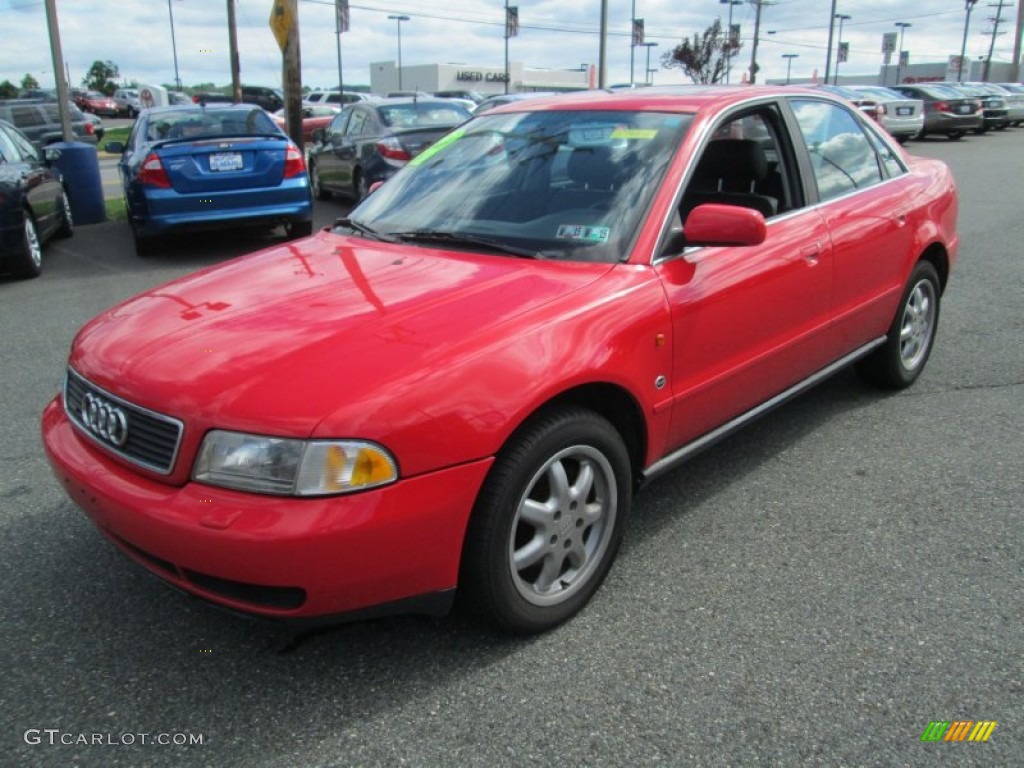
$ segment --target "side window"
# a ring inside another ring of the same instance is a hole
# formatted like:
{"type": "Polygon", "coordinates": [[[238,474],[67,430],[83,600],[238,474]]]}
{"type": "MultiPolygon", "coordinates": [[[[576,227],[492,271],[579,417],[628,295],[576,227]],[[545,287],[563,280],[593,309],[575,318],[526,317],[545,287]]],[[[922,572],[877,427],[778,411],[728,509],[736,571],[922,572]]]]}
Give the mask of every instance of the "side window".
{"type": "Polygon", "coordinates": [[[342,110],[339,114],[332,119],[327,130],[328,134],[336,138],[341,136],[344,132],[346,123],[351,113],[349,110],[342,110]]]}
{"type": "Polygon", "coordinates": [[[14,144],[20,155],[22,160],[36,160],[40,159],[39,150],[21,134],[16,131],[10,131],[9,134],[10,141],[14,144]]]}
{"type": "Polygon", "coordinates": [[[880,182],[882,177],[878,155],[857,120],[846,108],[830,102],[794,100],[792,104],[797,121],[809,153],[820,200],[825,201],[880,182]]]}
{"type": "Polygon", "coordinates": [[[11,137],[4,128],[0,127],[0,163],[5,162],[16,162],[20,160],[20,156],[13,142],[11,137]]]}
{"type": "Polygon", "coordinates": [[[729,116],[715,128],[703,150],[691,176],[679,207],[680,216],[683,221],[696,206],[707,203],[734,205],[758,210],[766,219],[801,206],[793,182],[797,178],[788,159],[791,155],[781,138],[780,128],[781,120],[778,110],[773,107],[761,107],[729,116]]]}
{"type": "Polygon", "coordinates": [[[17,127],[32,127],[45,125],[45,116],[33,105],[27,105],[25,106],[13,106],[12,111],[13,121],[17,127]]]}
{"type": "Polygon", "coordinates": [[[346,132],[346,136],[356,136],[361,135],[364,131],[364,127],[367,117],[364,111],[354,111],[348,125],[346,132]]]}

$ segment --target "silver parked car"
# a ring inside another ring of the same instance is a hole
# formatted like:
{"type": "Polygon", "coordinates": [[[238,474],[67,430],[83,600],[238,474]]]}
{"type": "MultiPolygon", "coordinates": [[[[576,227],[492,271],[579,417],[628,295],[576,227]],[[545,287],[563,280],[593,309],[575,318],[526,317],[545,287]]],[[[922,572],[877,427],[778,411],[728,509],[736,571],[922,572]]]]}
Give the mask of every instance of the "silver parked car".
{"type": "Polygon", "coordinates": [[[117,106],[117,111],[119,116],[127,116],[132,118],[136,117],[141,109],[141,103],[138,89],[116,89],[113,95],[113,98],[117,106]]]}
{"type": "Polygon", "coordinates": [[[919,135],[924,127],[924,104],[922,100],[909,97],[888,88],[880,86],[865,86],[857,85],[846,87],[856,92],[866,101],[874,102],[876,109],[875,118],[900,144],[919,135]]]}

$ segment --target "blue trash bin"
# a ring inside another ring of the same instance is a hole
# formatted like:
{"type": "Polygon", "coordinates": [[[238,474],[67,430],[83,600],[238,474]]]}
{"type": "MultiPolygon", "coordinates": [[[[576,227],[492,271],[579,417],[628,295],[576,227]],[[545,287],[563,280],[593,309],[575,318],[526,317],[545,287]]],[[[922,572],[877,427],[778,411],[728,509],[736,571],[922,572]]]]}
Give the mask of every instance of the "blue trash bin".
{"type": "Polygon", "coordinates": [[[73,220],[76,225],[92,224],[106,221],[106,210],[100,169],[97,151],[94,145],[78,142],[62,142],[48,145],[45,150],[51,158],[51,165],[57,168],[62,174],[69,199],[73,220]]]}

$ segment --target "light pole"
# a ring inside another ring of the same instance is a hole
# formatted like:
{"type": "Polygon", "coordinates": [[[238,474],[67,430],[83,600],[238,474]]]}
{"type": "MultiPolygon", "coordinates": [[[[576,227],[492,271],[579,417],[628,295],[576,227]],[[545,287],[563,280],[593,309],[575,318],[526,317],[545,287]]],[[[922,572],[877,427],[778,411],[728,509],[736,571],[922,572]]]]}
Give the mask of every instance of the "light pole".
{"type": "Polygon", "coordinates": [[[650,62],[651,48],[659,46],[659,42],[645,42],[640,44],[647,49],[646,54],[646,72],[645,83],[651,83],[651,78],[650,76],[652,71],[650,67],[650,62]]]}
{"type": "Polygon", "coordinates": [[[179,75],[178,60],[176,50],[176,41],[175,37],[173,13],[172,6],[172,0],[168,0],[168,8],[170,23],[170,27],[172,39],[172,50],[174,62],[175,78],[176,90],[181,91],[181,81],[179,75]]]}
{"type": "Polygon", "coordinates": [[[959,67],[958,82],[963,82],[965,65],[966,61],[965,57],[969,26],[971,14],[973,7],[977,4],[978,0],[965,0],[965,8],[966,14],[962,46],[961,50],[959,67]]]}
{"type": "Polygon", "coordinates": [[[403,91],[402,76],[402,57],[401,34],[401,22],[410,20],[410,17],[406,15],[389,15],[387,19],[396,21],[397,33],[398,65],[398,90],[403,91]]]}
{"type": "Polygon", "coordinates": [[[836,14],[835,18],[839,19],[839,29],[836,48],[837,48],[836,57],[836,68],[833,83],[834,85],[838,85],[839,64],[840,64],[842,48],[842,31],[844,22],[853,16],[846,14],[836,14]]]}
{"type": "Polygon", "coordinates": [[[800,54],[788,53],[786,54],[782,54],[782,58],[785,58],[787,61],[787,68],[786,85],[789,85],[790,83],[791,70],[792,60],[799,57],[800,54]]]}
{"type": "Polygon", "coordinates": [[[900,77],[904,56],[903,40],[906,28],[911,27],[913,24],[906,22],[897,22],[893,25],[900,28],[899,54],[899,58],[897,66],[897,83],[899,83],[900,77]]]}
{"type": "Polygon", "coordinates": [[[726,62],[725,69],[725,82],[729,84],[730,80],[731,60],[733,47],[732,30],[733,6],[742,5],[742,0],[719,0],[720,4],[726,4],[729,6],[728,19],[728,27],[726,33],[726,37],[725,58],[726,62]]]}

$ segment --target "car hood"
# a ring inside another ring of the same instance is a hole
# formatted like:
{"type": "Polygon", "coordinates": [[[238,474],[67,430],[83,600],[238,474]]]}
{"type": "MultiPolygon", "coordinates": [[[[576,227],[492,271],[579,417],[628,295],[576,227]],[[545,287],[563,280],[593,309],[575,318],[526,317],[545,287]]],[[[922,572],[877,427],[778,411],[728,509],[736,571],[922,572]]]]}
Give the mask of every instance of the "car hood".
{"type": "Polygon", "coordinates": [[[72,347],[70,365],[94,384],[139,405],[180,418],[201,430],[215,426],[265,433],[304,436],[313,434],[318,423],[342,407],[359,408],[359,403],[415,387],[426,371],[451,368],[479,354],[503,334],[522,332],[522,324],[509,321],[590,284],[613,267],[607,264],[545,262],[504,256],[469,254],[375,242],[327,232],[253,254],[155,288],[101,314],[82,329],[72,347]]]}

